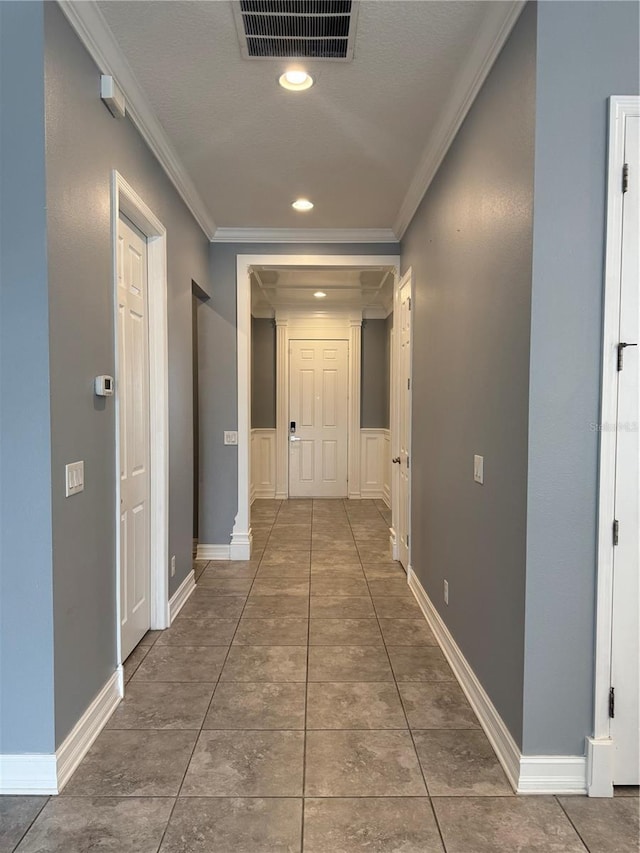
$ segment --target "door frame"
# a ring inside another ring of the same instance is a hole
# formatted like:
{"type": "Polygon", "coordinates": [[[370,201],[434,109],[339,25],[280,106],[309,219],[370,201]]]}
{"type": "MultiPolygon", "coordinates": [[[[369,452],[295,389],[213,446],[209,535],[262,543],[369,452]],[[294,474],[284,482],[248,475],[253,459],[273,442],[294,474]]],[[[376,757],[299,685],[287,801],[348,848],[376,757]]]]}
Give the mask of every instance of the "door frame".
{"type": "MultiPolygon", "coordinates": [[[[394,314],[391,356],[391,396],[390,405],[391,457],[396,458],[400,453],[400,384],[401,338],[398,332],[397,321],[399,317],[400,291],[405,284],[409,283],[410,297],[413,305],[414,285],[412,268],[410,266],[401,277],[397,275],[394,285],[393,310],[394,314]]],[[[399,560],[399,542],[397,533],[399,521],[399,498],[400,474],[398,466],[392,464],[391,475],[392,525],[390,535],[393,560],[399,560]]],[[[408,477],[408,517],[411,522],[411,466],[408,477]]],[[[412,566],[411,557],[411,546],[412,538],[410,529],[409,536],[407,575],[412,566]]],[[[410,407],[409,420],[409,448],[411,452],[412,409],[410,407]]],[[[412,373],[413,335],[413,321],[411,327],[410,357],[411,371],[412,373]]],[[[411,406],[414,398],[411,394],[411,406]]],[[[411,459],[412,453],[408,455],[411,459]]]]}
{"type": "MultiPolygon", "coordinates": [[[[231,537],[230,560],[249,560],[251,553],[250,498],[251,396],[251,271],[252,266],[269,265],[284,267],[293,266],[330,267],[358,267],[362,268],[382,266],[392,267],[394,274],[394,287],[399,275],[400,259],[399,255],[311,255],[279,254],[238,254],[236,260],[237,316],[237,387],[238,407],[237,418],[238,440],[238,508],[231,537]]],[[[357,415],[359,427],[359,409],[357,415]]]]}
{"type": "Polygon", "coordinates": [[[614,549],[612,528],[614,519],[617,415],[617,345],[619,341],[619,317],[621,292],[623,195],[622,184],[626,118],[640,115],[640,96],[612,96],[609,100],[609,148],[607,176],[606,248],[605,255],[601,398],[600,421],[594,427],[599,430],[599,469],[597,547],[596,628],[594,682],[594,734],[587,739],[587,788],[590,796],[613,797],[613,742],[610,736],[609,695],[611,684],[611,654],[612,650],[614,549]]]}
{"type": "MultiPolygon", "coordinates": [[[[113,275],[115,391],[115,465],[116,477],[115,498],[116,520],[120,517],[120,461],[119,374],[117,309],[117,229],[120,213],[124,214],[147,238],[149,385],[150,544],[150,629],[160,630],[169,627],[168,566],[169,543],[168,538],[168,504],[169,482],[168,447],[169,437],[168,382],[168,351],[166,229],[150,208],[120,174],[115,169],[112,173],[112,197],[111,212],[113,275]]],[[[116,631],[118,664],[122,665],[120,594],[120,524],[116,523],[116,631]]]]}

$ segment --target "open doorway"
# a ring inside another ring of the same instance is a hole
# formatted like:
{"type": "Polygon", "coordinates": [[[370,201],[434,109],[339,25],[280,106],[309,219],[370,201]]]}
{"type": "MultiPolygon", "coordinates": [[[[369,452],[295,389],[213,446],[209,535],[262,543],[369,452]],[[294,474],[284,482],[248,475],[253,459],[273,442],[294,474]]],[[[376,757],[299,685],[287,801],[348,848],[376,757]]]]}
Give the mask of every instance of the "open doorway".
{"type": "Polygon", "coordinates": [[[390,424],[368,422],[370,409],[363,399],[378,382],[382,406],[372,406],[389,418],[389,366],[393,300],[398,277],[398,258],[394,256],[238,256],[238,372],[239,402],[238,423],[239,509],[232,542],[250,549],[249,506],[256,497],[335,496],[362,498],[390,499],[390,424]],[[265,381],[265,365],[271,365],[274,381],[265,381]],[[266,386],[272,387],[267,406],[262,398],[266,386]],[[376,360],[374,353],[379,340],[384,353],[376,360]],[[372,382],[369,369],[378,374],[372,382]]]}

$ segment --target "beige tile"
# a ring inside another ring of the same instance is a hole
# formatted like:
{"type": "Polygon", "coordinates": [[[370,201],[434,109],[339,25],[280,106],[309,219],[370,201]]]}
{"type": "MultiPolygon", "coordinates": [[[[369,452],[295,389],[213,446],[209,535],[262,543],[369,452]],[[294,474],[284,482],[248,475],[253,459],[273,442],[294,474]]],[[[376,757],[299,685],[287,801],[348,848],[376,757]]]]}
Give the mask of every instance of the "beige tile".
{"type": "Polygon", "coordinates": [[[458,796],[462,797],[483,796],[508,796],[514,794],[511,787],[484,732],[477,730],[441,730],[413,731],[413,737],[430,796],[434,797],[458,796]]]}
{"type": "Polygon", "coordinates": [[[131,683],[146,682],[215,682],[219,676],[228,651],[228,645],[220,646],[196,646],[156,645],[149,652],[142,664],[135,673],[131,683]]]}
{"type": "Polygon", "coordinates": [[[387,645],[398,646],[436,646],[437,642],[425,619],[422,617],[415,619],[398,618],[394,619],[383,618],[379,619],[382,634],[387,645]]]}
{"type": "Polygon", "coordinates": [[[407,681],[455,681],[455,677],[441,650],[437,647],[399,646],[387,646],[388,652],[395,677],[398,682],[407,681]]]}
{"type": "Polygon", "coordinates": [[[411,729],[479,729],[480,725],[460,686],[454,681],[400,682],[398,687],[411,729]]]}
{"type": "Polygon", "coordinates": [[[371,729],[375,730],[394,729],[407,729],[407,724],[396,686],[392,683],[366,682],[330,683],[309,683],[307,698],[307,729],[371,729]]]}
{"type": "Polygon", "coordinates": [[[233,641],[234,645],[300,646],[305,646],[307,642],[309,619],[293,617],[251,618],[243,617],[240,621],[233,641]]]}
{"type": "Polygon", "coordinates": [[[426,791],[411,738],[407,731],[309,731],[307,735],[306,756],[305,793],[306,797],[337,797],[424,796],[426,791]]]}
{"type": "Polygon", "coordinates": [[[378,622],[375,618],[355,619],[331,619],[313,618],[310,620],[309,641],[310,645],[321,646],[349,645],[382,646],[382,636],[378,626],[378,622]]]}
{"type": "Polygon", "coordinates": [[[205,729],[262,730],[268,729],[283,730],[295,730],[304,729],[306,687],[304,683],[228,683],[222,682],[217,685],[204,725],[205,729]]]}
{"type": "Polygon", "coordinates": [[[308,680],[312,682],[379,681],[393,681],[393,676],[384,647],[366,646],[309,646],[309,663],[308,680]]]}
{"type": "Polygon", "coordinates": [[[553,797],[524,797],[434,798],[433,803],[446,848],[447,853],[511,853],[517,851],[524,853],[586,853],[586,849],[559,805],[553,797]]]}
{"type": "Polygon", "coordinates": [[[152,682],[130,682],[126,690],[124,698],[107,723],[106,729],[131,730],[154,729],[160,730],[181,729],[200,729],[215,687],[213,683],[174,683],[152,682]]]}
{"type": "Polygon", "coordinates": [[[407,797],[353,797],[355,798],[305,799],[304,816],[304,853],[420,853],[445,853],[430,804],[427,798],[407,797]]]}
{"type": "Polygon", "coordinates": [[[376,616],[370,596],[312,596],[310,602],[310,618],[368,618],[376,616]]]}
{"type": "Polygon", "coordinates": [[[234,681],[239,682],[304,682],[306,677],[307,659],[307,651],[305,646],[251,646],[233,645],[230,650],[220,678],[222,682],[234,681]]]}
{"type": "Polygon", "coordinates": [[[591,853],[636,853],[640,848],[640,808],[636,797],[605,799],[581,797],[561,797],[559,801],[591,853]]]}

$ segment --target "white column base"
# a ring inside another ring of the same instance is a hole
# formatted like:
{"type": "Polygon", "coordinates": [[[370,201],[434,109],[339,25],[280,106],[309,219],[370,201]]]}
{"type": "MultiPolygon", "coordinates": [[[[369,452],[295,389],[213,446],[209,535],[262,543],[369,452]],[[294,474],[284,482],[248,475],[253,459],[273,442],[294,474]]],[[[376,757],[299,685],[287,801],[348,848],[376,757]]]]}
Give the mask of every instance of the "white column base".
{"type": "Polygon", "coordinates": [[[590,797],[610,798],[614,796],[613,783],[613,741],[609,738],[586,738],[587,750],[587,792],[590,797]]]}

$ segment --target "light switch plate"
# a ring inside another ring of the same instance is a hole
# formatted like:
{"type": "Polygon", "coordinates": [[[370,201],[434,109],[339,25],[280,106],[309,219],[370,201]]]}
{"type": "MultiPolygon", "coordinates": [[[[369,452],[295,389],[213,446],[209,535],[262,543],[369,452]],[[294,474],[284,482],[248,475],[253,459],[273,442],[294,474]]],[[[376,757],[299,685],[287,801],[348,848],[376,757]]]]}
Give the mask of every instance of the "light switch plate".
{"type": "Polygon", "coordinates": [[[238,445],[238,435],[237,431],[224,431],[224,445],[238,445]]]}
{"type": "Polygon", "coordinates": [[[474,455],[474,480],[476,483],[483,484],[484,480],[484,460],[483,456],[478,455],[474,455]]]}
{"type": "Polygon", "coordinates": [[[66,498],[84,491],[84,461],[79,461],[65,465],[66,483],[66,498]]]}
{"type": "Polygon", "coordinates": [[[174,577],[176,573],[176,557],[174,554],[171,558],[171,577],[174,577]]]}

